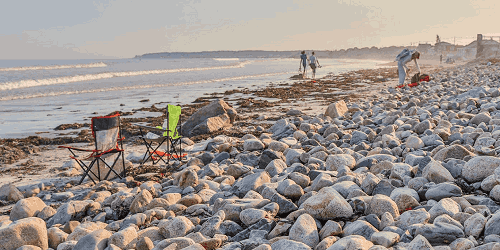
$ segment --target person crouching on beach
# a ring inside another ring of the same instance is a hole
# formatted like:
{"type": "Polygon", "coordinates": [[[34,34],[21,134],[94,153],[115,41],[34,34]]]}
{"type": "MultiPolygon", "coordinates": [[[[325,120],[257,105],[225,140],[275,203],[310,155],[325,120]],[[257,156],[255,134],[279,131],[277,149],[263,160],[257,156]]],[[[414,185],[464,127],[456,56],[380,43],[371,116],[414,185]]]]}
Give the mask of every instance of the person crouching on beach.
{"type": "Polygon", "coordinates": [[[305,51],[302,51],[300,57],[301,59],[299,69],[300,72],[303,66],[303,72],[302,77],[305,78],[306,76],[306,70],[307,62],[308,58],[307,60],[307,54],[306,56],[305,51]]]}
{"type": "Polygon", "coordinates": [[[310,58],[310,66],[312,70],[312,79],[316,78],[315,77],[316,70],[317,66],[320,67],[321,67],[318,60],[317,59],[315,55],[315,52],[312,52],[312,56],[310,58]]]}
{"type": "Polygon", "coordinates": [[[406,65],[409,61],[414,60],[418,73],[421,73],[417,60],[420,56],[419,52],[415,50],[408,50],[406,47],[396,58],[396,60],[394,60],[398,62],[398,67],[399,85],[396,87],[400,88],[404,87],[404,82],[406,78],[406,77],[410,70],[406,65]]]}

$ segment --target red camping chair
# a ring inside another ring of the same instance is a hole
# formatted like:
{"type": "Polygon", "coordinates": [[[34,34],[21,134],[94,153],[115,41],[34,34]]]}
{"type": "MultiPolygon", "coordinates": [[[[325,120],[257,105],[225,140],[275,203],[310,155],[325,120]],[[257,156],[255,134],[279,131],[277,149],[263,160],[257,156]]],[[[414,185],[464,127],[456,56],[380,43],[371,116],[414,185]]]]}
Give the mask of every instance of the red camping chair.
{"type": "Polygon", "coordinates": [[[95,142],[95,149],[84,149],[66,146],[59,146],[59,148],[67,148],[72,154],[71,158],[75,160],[79,165],[83,169],[84,173],[79,183],[80,185],[87,176],[91,180],[96,184],[96,180],[98,181],[110,179],[117,177],[122,178],[126,176],[123,145],[123,138],[121,136],[121,129],[119,113],[113,115],[98,117],[93,117],[91,120],[91,126],[92,132],[95,142]],[[115,169],[117,161],[121,158],[122,162],[121,169],[115,169]],[[82,152],[90,152],[90,154],[85,156],[76,154],[77,151],[82,152]],[[112,165],[105,161],[108,158],[112,159],[112,165]],[[90,161],[90,164],[85,164],[85,161],[90,161]],[[121,171],[120,175],[116,170],[121,171]],[[114,160],[112,156],[115,156],[114,160]]]}

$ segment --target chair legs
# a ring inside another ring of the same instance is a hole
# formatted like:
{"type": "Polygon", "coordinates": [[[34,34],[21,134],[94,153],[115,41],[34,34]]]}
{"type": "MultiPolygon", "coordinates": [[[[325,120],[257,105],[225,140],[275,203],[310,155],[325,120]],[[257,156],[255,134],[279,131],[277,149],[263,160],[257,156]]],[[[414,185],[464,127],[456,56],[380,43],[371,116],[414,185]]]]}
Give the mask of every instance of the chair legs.
{"type": "Polygon", "coordinates": [[[143,140],[145,147],[146,145],[146,152],[142,160],[142,161],[141,165],[145,165],[143,164],[148,161],[151,158],[153,165],[157,163],[161,160],[162,161],[166,164],[168,165],[168,162],[163,159],[164,155],[158,154],[157,151],[164,142],[167,141],[167,150],[168,148],[168,142],[167,138],[164,138],[161,142],[160,141],[156,147],[153,146],[153,142],[146,142],[148,141],[144,138],[141,139],[143,140]],[[157,160],[154,159],[155,155],[154,157],[155,154],[159,159],[157,160]]]}
{"type": "Polygon", "coordinates": [[[182,161],[182,158],[186,157],[187,154],[185,152],[183,155],[182,151],[182,147],[181,138],[177,138],[179,139],[170,139],[169,158],[170,159],[176,159],[180,161],[182,161]]]}
{"type": "Polygon", "coordinates": [[[89,176],[89,179],[93,181],[95,185],[96,184],[97,184],[95,180],[89,175],[89,171],[96,179],[99,179],[99,176],[94,173],[95,172],[90,171],[96,161],[96,159],[95,159],[87,166],[83,161],[76,159],[74,160],[77,162],[84,172],[83,176],[82,177],[79,182],[79,186],[82,183],[86,176],[89,176]]]}
{"type": "Polygon", "coordinates": [[[79,186],[82,183],[87,176],[94,184],[97,184],[96,180],[99,181],[103,180],[107,180],[109,176],[112,172],[121,179],[125,176],[125,166],[124,164],[122,165],[123,169],[123,174],[119,174],[114,168],[115,165],[121,157],[123,160],[123,152],[117,152],[118,156],[116,157],[111,166],[103,159],[99,157],[94,158],[90,163],[88,166],[82,161],[78,159],[74,158],[84,172],[79,182],[79,186]],[[104,164],[105,167],[109,169],[108,173],[106,174],[104,178],[101,178],[101,171],[100,164],[104,164]],[[92,171],[92,169],[97,163],[97,174],[92,171]]]}

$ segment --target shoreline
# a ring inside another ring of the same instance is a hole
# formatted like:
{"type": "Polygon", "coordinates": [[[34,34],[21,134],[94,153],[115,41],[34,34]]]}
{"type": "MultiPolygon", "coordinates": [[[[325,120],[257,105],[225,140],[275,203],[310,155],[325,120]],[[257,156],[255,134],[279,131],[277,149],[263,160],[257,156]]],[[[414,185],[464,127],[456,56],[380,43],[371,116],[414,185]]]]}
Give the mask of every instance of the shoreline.
{"type": "MultiPolygon", "coordinates": [[[[335,75],[327,75],[321,79],[311,80],[298,80],[290,78],[293,82],[289,84],[268,84],[264,87],[254,89],[246,88],[237,88],[228,91],[208,93],[198,98],[190,104],[182,105],[181,121],[185,120],[198,109],[217,99],[221,99],[236,109],[239,115],[231,128],[189,138],[196,143],[220,135],[225,135],[239,138],[249,133],[259,136],[270,127],[272,122],[281,119],[289,110],[297,110],[306,115],[318,115],[324,113],[329,104],[341,99],[351,103],[364,98],[374,99],[383,90],[388,94],[387,89],[397,85],[397,71],[395,67],[383,67],[374,69],[361,69],[335,75]],[[255,127],[262,126],[262,131],[245,129],[249,127],[255,127]],[[263,118],[260,114],[266,114],[263,118]]],[[[42,137],[46,132],[42,132],[37,136],[31,136],[23,138],[14,138],[0,139],[0,162],[4,163],[4,167],[0,167],[0,176],[4,179],[0,184],[13,180],[24,182],[36,179],[42,180],[43,173],[37,165],[32,163],[32,158],[47,152],[57,150],[58,145],[79,145],[85,147],[91,146],[92,138],[88,123],[73,123],[57,125],[58,131],[66,131],[68,136],[42,137]],[[32,166],[35,170],[30,174],[42,173],[36,178],[21,175],[19,180],[12,178],[25,170],[32,166]]],[[[168,102],[161,102],[135,109],[131,112],[121,112],[122,131],[126,148],[131,148],[130,152],[143,151],[142,142],[138,139],[139,129],[131,124],[138,123],[154,126],[161,124],[165,118],[165,108],[160,108],[156,106],[164,106],[168,102]],[[132,118],[126,117],[139,112],[159,113],[163,115],[154,117],[132,118]]],[[[433,65],[423,64],[420,68],[427,73],[436,72],[444,68],[433,65]]],[[[69,160],[68,153],[63,149],[61,158],[55,165],[61,166],[64,162],[69,160]]],[[[147,169],[143,169],[141,173],[149,171],[147,169]]],[[[51,154],[52,159],[57,156],[51,154]]],[[[446,65],[449,67],[457,65],[446,65]]]]}
{"type": "MultiPolygon", "coordinates": [[[[395,86],[392,82],[397,77],[396,68],[382,67],[384,68],[352,70],[335,76],[328,75],[320,79],[316,79],[314,84],[311,80],[289,79],[294,81],[290,84],[273,83],[253,89],[238,87],[229,91],[208,93],[199,97],[191,103],[183,105],[181,117],[183,122],[199,108],[216,99],[222,99],[238,111],[238,122],[249,118],[256,119],[259,112],[269,112],[275,117],[282,113],[286,109],[290,109],[294,107],[305,110],[304,105],[309,106],[307,114],[312,112],[316,114],[322,109],[326,109],[328,104],[342,98],[357,100],[364,97],[374,86],[369,84],[376,84],[375,90],[387,87],[395,86]],[[329,89],[334,93],[328,93],[329,89]],[[367,83],[368,78],[371,82],[367,83]]],[[[88,143],[92,141],[89,123],[59,124],[53,131],[40,131],[30,136],[19,138],[0,138],[0,145],[15,148],[13,151],[22,158],[8,160],[11,154],[5,156],[6,148],[0,148],[0,152],[4,152],[4,156],[0,157],[0,163],[12,164],[26,157],[39,149],[33,148],[54,145],[64,145],[74,143],[88,143]],[[55,132],[67,131],[66,136],[57,136],[55,132]],[[43,136],[47,134],[51,136],[43,136]]],[[[155,117],[127,118],[139,112],[158,113],[165,113],[165,108],[157,108],[168,103],[160,102],[141,107],[130,112],[114,111],[109,114],[119,112],[122,116],[122,129],[125,137],[136,137],[139,133],[138,129],[130,128],[131,123],[140,122],[155,126],[162,123],[165,118],[164,114],[155,117]]],[[[422,64],[422,70],[436,71],[435,63],[422,64]]],[[[209,136],[209,135],[193,138],[195,142],[209,136]]],[[[383,64],[383,66],[390,66],[391,62],[383,64]]]]}

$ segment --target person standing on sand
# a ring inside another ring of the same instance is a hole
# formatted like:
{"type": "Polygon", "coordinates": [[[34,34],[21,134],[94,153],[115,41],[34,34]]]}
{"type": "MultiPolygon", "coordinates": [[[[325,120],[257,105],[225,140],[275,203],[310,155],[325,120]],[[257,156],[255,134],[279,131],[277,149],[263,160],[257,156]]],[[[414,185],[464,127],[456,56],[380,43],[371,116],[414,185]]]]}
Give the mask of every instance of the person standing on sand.
{"type": "Polygon", "coordinates": [[[303,72],[302,77],[305,78],[306,76],[306,75],[307,59],[308,61],[307,56],[305,53],[305,51],[302,51],[300,57],[301,59],[299,69],[300,72],[303,66],[303,72]]]}
{"type": "Polygon", "coordinates": [[[410,70],[406,65],[409,61],[414,60],[419,74],[421,73],[417,60],[420,56],[419,52],[415,50],[409,50],[405,48],[396,58],[396,60],[394,60],[398,62],[398,67],[399,85],[396,87],[400,88],[404,87],[404,82],[406,78],[406,76],[409,72],[410,70]]]}
{"type": "Polygon", "coordinates": [[[312,56],[310,58],[310,66],[312,70],[312,79],[316,78],[315,77],[316,70],[317,66],[320,67],[321,67],[318,60],[317,59],[315,55],[315,52],[312,52],[312,56]]]}

